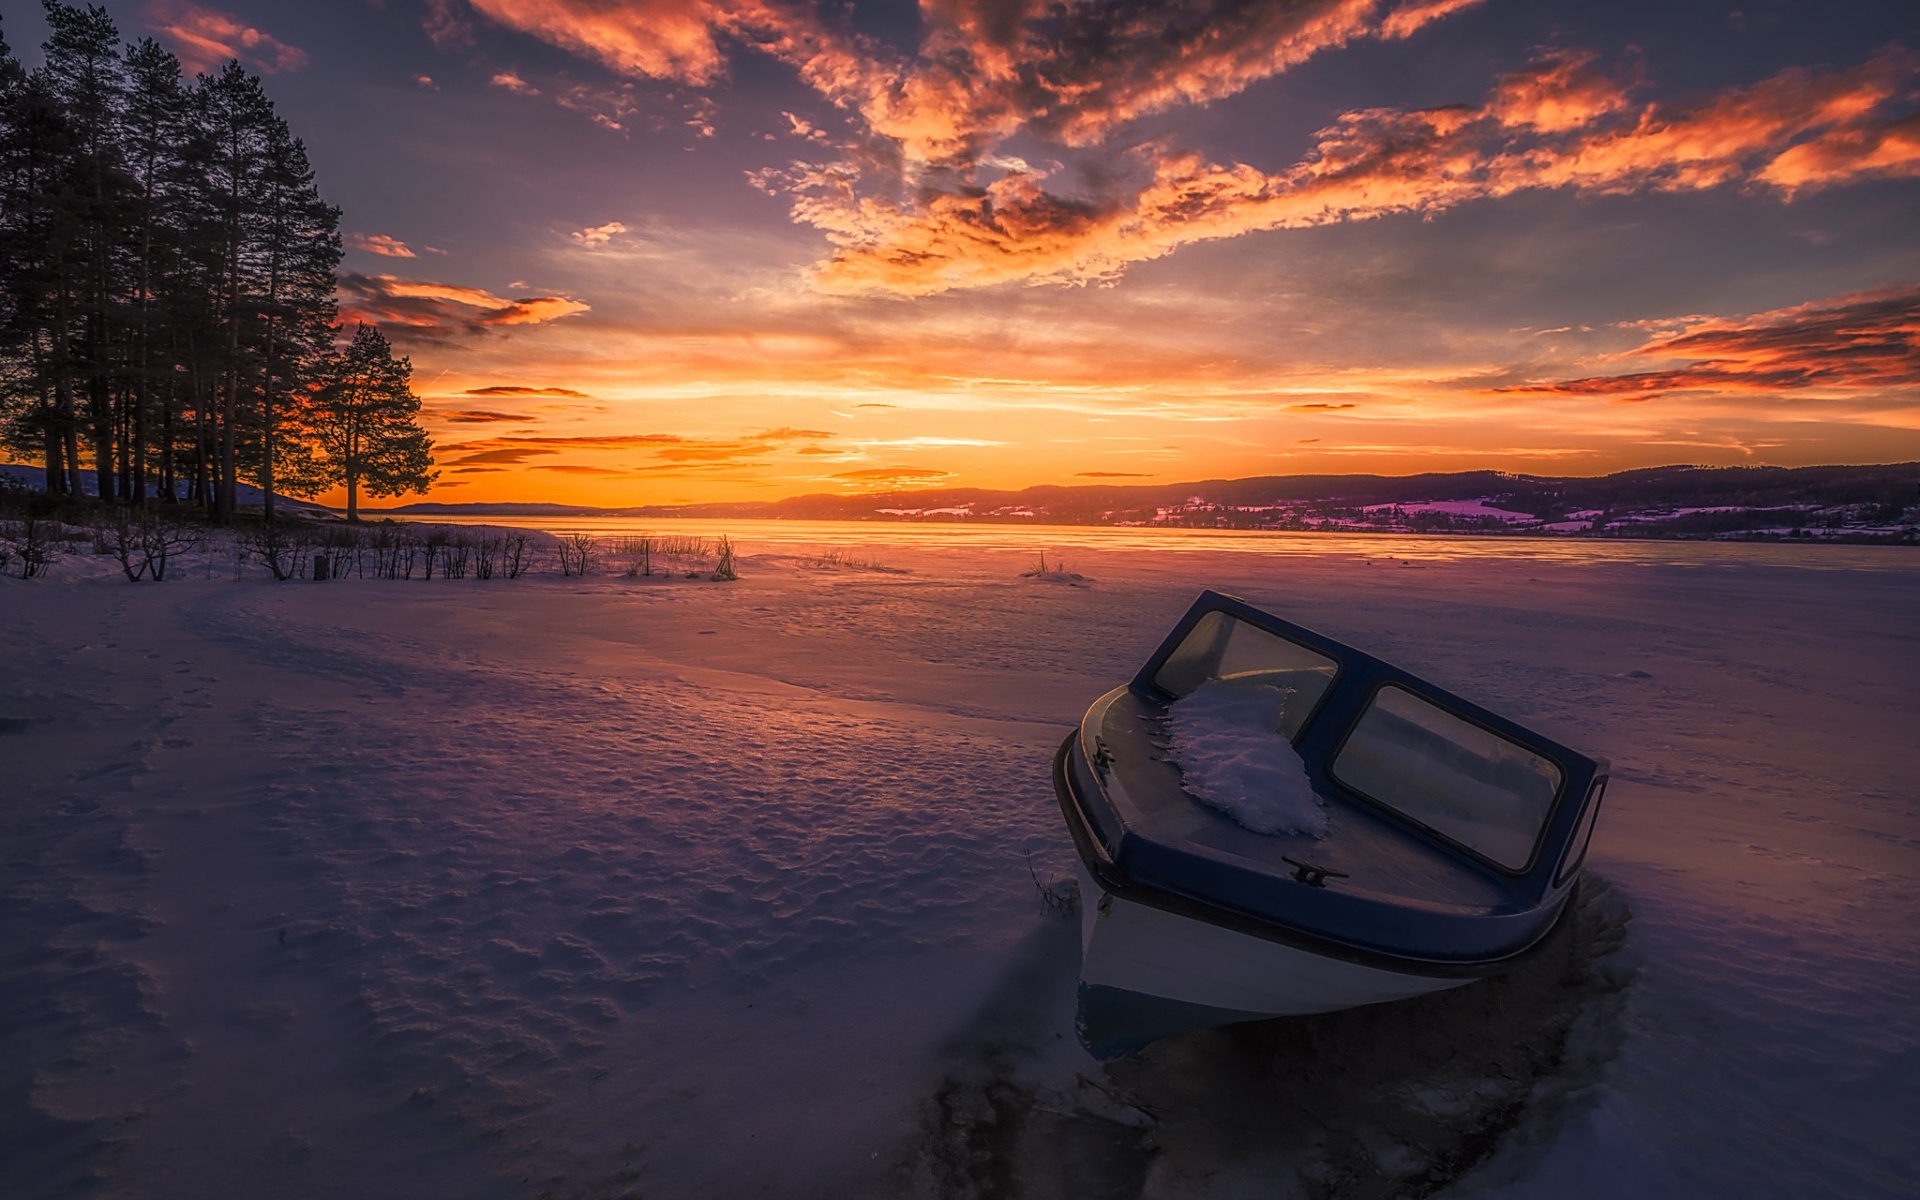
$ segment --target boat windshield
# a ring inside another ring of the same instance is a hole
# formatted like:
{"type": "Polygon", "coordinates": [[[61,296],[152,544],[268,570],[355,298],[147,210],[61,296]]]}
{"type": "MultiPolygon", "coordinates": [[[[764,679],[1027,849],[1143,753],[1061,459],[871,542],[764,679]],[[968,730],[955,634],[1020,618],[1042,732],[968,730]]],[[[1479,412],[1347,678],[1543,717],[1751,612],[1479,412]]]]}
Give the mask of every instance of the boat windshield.
{"type": "Polygon", "coordinates": [[[1332,683],[1338,666],[1333,658],[1215,610],[1204,615],[1153,676],[1156,687],[1182,698],[1211,680],[1238,686],[1274,688],[1283,693],[1276,733],[1293,741],[1332,683]]]}
{"type": "Polygon", "coordinates": [[[1418,822],[1503,867],[1514,870],[1525,869],[1563,780],[1561,769],[1551,761],[1483,727],[1451,713],[1394,684],[1380,687],[1331,764],[1333,778],[1355,791],[1418,822]]]}

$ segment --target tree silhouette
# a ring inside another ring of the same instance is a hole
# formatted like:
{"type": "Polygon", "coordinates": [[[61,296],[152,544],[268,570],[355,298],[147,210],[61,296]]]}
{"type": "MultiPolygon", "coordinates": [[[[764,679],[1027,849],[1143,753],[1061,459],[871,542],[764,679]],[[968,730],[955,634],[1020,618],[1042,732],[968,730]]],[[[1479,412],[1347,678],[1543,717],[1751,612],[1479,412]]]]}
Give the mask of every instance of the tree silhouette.
{"type": "Polygon", "coordinates": [[[417,421],[422,405],[411,389],[411,359],[394,357],[386,339],[375,326],[360,324],[347,348],[322,367],[322,384],[310,394],[297,418],[307,436],[301,440],[311,456],[286,487],[297,494],[311,495],[332,484],[346,487],[348,520],[357,520],[360,492],[375,497],[397,496],[407,492],[424,492],[438,475],[432,470],[431,441],[417,421]]]}

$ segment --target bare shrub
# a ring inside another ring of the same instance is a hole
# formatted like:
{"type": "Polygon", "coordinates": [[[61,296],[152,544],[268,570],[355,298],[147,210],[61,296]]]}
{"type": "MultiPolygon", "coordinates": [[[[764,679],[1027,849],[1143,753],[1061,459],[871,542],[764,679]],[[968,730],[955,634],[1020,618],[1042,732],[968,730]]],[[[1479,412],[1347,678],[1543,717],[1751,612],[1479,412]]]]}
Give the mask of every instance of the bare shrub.
{"type": "Polygon", "coordinates": [[[534,566],[537,556],[536,551],[529,535],[522,533],[507,534],[503,540],[502,563],[508,579],[518,579],[534,566]]]}
{"type": "Polygon", "coordinates": [[[584,576],[597,568],[600,555],[600,545],[598,539],[589,534],[577,532],[559,537],[558,550],[563,576],[584,576]]]}
{"type": "Polygon", "coordinates": [[[437,559],[442,556],[449,539],[445,530],[432,530],[426,537],[423,544],[424,568],[423,578],[430,581],[433,577],[434,567],[437,559]]]}
{"type": "Polygon", "coordinates": [[[888,566],[870,555],[860,554],[846,548],[834,547],[819,552],[804,561],[804,565],[814,569],[827,570],[855,570],[898,573],[900,569],[888,566]]]}
{"type": "Polygon", "coordinates": [[[385,577],[391,579],[411,580],[418,554],[421,548],[420,539],[410,530],[394,530],[394,537],[385,577]]]}
{"type": "Polygon", "coordinates": [[[738,579],[734,564],[734,552],[729,538],[723,534],[717,541],[716,556],[716,566],[711,576],[712,581],[734,581],[738,579]]]}
{"type": "Polygon", "coordinates": [[[475,540],[473,547],[473,567],[474,577],[479,580],[489,580],[493,577],[496,565],[503,548],[501,539],[495,536],[483,536],[475,540]]]}
{"type": "Polygon", "coordinates": [[[690,577],[698,575],[706,566],[713,553],[713,544],[708,538],[690,535],[667,535],[655,538],[653,550],[655,557],[668,565],[668,573],[691,573],[690,577]]]}
{"type": "Polygon", "coordinates": [[[653,559],[655,548],[655,539],[651,534],[623,537],[615,544],[614,553],[621,566],[624,575],[629,578],[651,576],[653,572],[653,559]]]}
{"type": "Polygon", "coordinates": [[[20,507],[17,516],[0,523],[0,571],[16,564],[22,578],[30,579],[44,575],[58,555],[53,525],[43,514],[38,503],[30,501],[20,507]]]}
{"type": "Polygon", "coordinates": [[[1042,551],[1035,566],[1021,573],[1021,577],[1044,580],[1049,582],[1070,584],[1080,586],[1090,582],[1087,577],[1071,570],[1063,560],[1056,560],[1052,566],[1048,564],[1044,551],[1042,551]]]}
{"type": "Polygon", "coordinates": [[[156,582],[165,581],[167,571],[173,560],[198,548],[202,542],[202,531],[198,528],[161,514],[149,514],[145,532],[150,578],[156,582]]]}
{"type": "MultiPolygon", "coordinates": [[[[276,581],[285,581],[304,574],[304,564],[308,548],[305,531],[285,521],[262,522],[248,529],[238,541],[242,555],[249,555],[265,565],[276,581]]],[[[241,565],[236,563],[236,573],[240,571],[241,565]]]]}
{"type": "Polygon", "coordinates": [[[170,560],[198,545],[199,533],[193,528],[149,510],[137,510],[127,507],[116,507],[102,518],[99,524],[113,555],[130,582],[137,582],[144,577],[163,582],[170,560]]]}
{"type": "Polygon", "coordinates": [[[356,573],[360,570],[362,547],[365,540],[359,527],[342,525],[329,527],[319,540],[319,547],[313,551],[314,558],[326,558],[328,578],[340,578],[348,574],[350,565],[356,573]]]}
{"type": "Polygon", "coordinates": [[[464,579],[468,572],[473,550],[473,543],[466,534],[462,533],[451,536],[443,552],[443,576],[448,579],[464,579]]]}

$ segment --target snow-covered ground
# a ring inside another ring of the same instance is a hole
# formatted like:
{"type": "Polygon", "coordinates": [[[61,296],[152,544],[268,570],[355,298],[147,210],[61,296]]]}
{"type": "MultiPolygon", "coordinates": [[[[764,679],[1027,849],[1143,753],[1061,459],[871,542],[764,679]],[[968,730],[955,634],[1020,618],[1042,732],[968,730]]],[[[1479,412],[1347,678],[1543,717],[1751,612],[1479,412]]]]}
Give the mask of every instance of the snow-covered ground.
{"type": "Polygon", "coordinates": [[[0,1196],[851,1196],[905,1194],[1380,1195],[1383,1176],[1461,1196],[1913,1196],[1920,1089],[1920,762],[1920,557],[1897,549],[1617,545],[1563,553],[1406,539],[1292,539],[1284,555],[1185,536],[1159,550],[1072,533],[1076,588],[1023,577],[1039,541],[940,547],[928,531],[865,530],[846,570],[792,544],[744,538],[738,583],[606,578],[272,584],[199,574],[140,586],[68,559],[46,580],[0,579],[0,1196]],[[1037,894],[1072,867],[1048,779],[1050,753],[1090,700],[1131,673],[1202,586],[1219,587],[1390,659],[1615,764],[1589,866],[1603,880],[1578,988],[1542,976],[1354,1016],[1174,1039],[1104,1073],[1071,1044],[1074,931],[1037,894]],[[1431,1149],[1449,1125],[1474,1124],[1464,1179],[1431,1149]],[[1500,1058],[1509,1024],[1534,1029],[1523,1064],[1500,1058]],[[1567,1009],[1543,1024],[1522,1001],[1537,991],[1567,1009]]]}

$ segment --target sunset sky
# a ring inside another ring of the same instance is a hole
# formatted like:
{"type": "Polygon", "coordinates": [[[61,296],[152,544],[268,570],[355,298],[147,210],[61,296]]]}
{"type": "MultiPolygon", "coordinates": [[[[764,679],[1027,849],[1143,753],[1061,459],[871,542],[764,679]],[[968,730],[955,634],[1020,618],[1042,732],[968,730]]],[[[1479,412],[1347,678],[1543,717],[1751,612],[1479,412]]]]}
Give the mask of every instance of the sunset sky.
{"type": "MultiPolygon", "coordinates": [[[[642,504],[930,486],[1175,480],[1276,473],[1493,469],[1575,475],[1672,462],[1802,464],[1920,459],[1920,12],[1910,3],[1523,3],[1518,0],[1304,0],[1272,4],[981,0],[793,5],[757,0],[343,0],[307,4],[118,0],[108,6],[127,38],[153,34],[196,70],[233,55],[258,72],[314,159],[323,194],[344,209],[343,313],[377,321],[413,362],[442,473],[430,498],[642,504]]],[[[6,37],[31,64],[45,32],[36,4],[4,0],[6,37]]]]}

